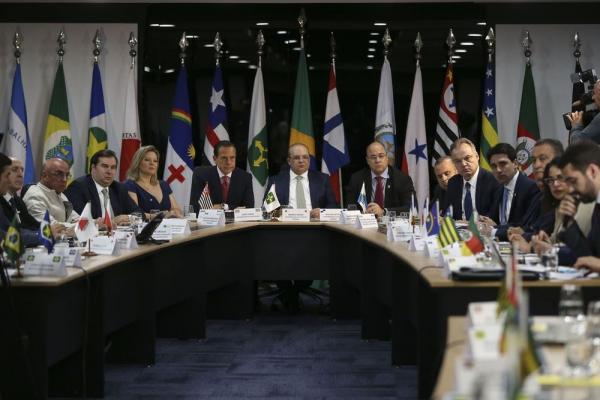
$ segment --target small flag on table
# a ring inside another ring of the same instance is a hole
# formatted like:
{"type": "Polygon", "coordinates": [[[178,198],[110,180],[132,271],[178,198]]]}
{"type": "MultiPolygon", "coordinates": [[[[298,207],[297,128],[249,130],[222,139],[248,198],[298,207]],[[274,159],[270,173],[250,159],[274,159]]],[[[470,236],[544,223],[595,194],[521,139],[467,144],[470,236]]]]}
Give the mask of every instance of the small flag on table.
{"type": "Polygon", "coordinates": [[[47,252],[50,253],[52,252],[54,244],[54,239],[51,228],[50,223],[49,211],[47,209],[44,217],[40,224],[40,228],[38,234],[39,239],[42,244],[47,248],[47,252]]]}
{"type": "Polygon", "coordinates": [[[426,217],[425,222],[426,231],[428,236],[438,235],[440,231],[439,217],[439,202],[436,201],[432,206],[426,217]]]}
{"type": "Polygon", "coordinates": [[[209,186],[208,188],[208,183],[205,183],[205,185],[198,200],[199,208],[202,209],[210,209],[214,206],[211,200],[209,186]]]}
{"type": "Polygon", "coordinates": [[[265,197],[263,205],[264,209],[265,207],[266,212],[271,212],[276,209],[280,207],[280,204],[276,194],[275,188],[275,184],[273,184],[265,197]]]}
{"type": "Polygon", "coordinates": [[[8,228],[2,243],[2,248],[6,254],[6,258],[14,264],[16,264],[24,251],[24,247],[23,243],[21,239],[18,220],[16,214],[8,228]]]}
{"type": "Polygon", "coordinates": [[[465,242],[466,245],[474,255],[483,251],[485,247],[475,219],[476,219],[476,213],[473,213],[469,220],[468,231],[470,232],[470,236],[465,242]]]}
{"type": "Polygon", "coordinates": [[[365,213],[367,209],[367,204],[368,202],[366,194],[365,185],[363,181],[363,183],[357,200],[357,204],[362,208],[362,212],[365,213]]]}
{"type": "Polygon", "coordinates": [[[79,220],[75,228],[75,233],[77,238],[79,242],[84,242],[97,235],[98,232],[93,218],[91,212],[91,204],[89,201],[85,206],[82,212],[79,220]]]}
{"type": "Polygon", "coordinates": [[[441,219],[440,230],[438,237],[438,241],[441,248],[445,247],[449,245],[460,241],[460,236],[457,230],[452,218],[447,216],[441,219]]]}

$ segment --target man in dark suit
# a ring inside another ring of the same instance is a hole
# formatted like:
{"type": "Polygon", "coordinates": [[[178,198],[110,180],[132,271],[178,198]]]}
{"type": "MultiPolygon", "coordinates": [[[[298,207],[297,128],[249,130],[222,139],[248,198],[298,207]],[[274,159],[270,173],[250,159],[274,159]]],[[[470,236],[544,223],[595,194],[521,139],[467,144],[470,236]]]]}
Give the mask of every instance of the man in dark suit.
{"type": "Polygon", "coordinates": [[[479,167],[479,156],[474,144],[468,138],[458,138],[450,147],[451,157],[459,173],[448,181],[448,188],[445,201],[441,209],[446,210],[452,205],[453,213],[452,217],[457,220],[462,219],[469,219],[474,211],[477,211],[479,215],[488,216],[492,213],[493,202],[493,198],[500,185],[491,173],[479,167]]]}
{"type": "Polygon", "coordinates": [[[115,180],[118,160],[116,154],[111,150],[100,150],[93,155],[90,161],[91,169],[90,174],[81,177],[73,181],[65,191],[65,194],[73,206],[73,209],[79,214],[81,214],[86,204],[90,201],[92,218],[104,220],[107,210],[110,214],[112,223],[117,224],[129,221],[128,213],[137,212],[142,212],[139,208],[131,199],[125,186],[115,180]]]}
{"type": "Polygon", "coordinates": [[[453,176],[457,174],[457,170],[452,161],[451,157],[447,156],[443,156],[436,160],[434,167],[434,171],[436,179],[438,183],[434,189],[431,201],[432,204],[438,200],[440,205],[443,205],[445,201],[448,186],[448,182],[453,176]]]}
{"type": "Polygon", "coordinates": [[[373,142],[366,148],[366,159],[368,167],[361,170],[353,174],[347,187],[346,200],[349,204],[356,203],[364,183],[366,196],[368,201],[367,208],[364,212],[372,213],[379,217],[383,216],[387,210],[399,212],[408,212],[411,204],[411,197],[414,191],[412,179],[397,168],[388,165],[388,159],[386,150],[380,142],[373,142]]]}
{"type": "Polygon", "coordinates": [[[569,185],[570,193],[566,195],[560,203],[558,212],[564,216],[563,230],[558,237],[568,246],[576,261],[574,265],[579,268],[587,268],[600,272],[600,147],[592,141],[582,140],[568,147],[559,162],[565,181],[569,185]],[[579,202],[588,203],[592,202],[596,203],[592,216],[592,226],[590,232],[587,236],[583,234],[574,218],[579,202]]]}
{"type": "Polygon", "coordinates": [[[534,180],[530,179],[519,171],[519,167],[516,158],[516,150],[509,143],[499,143],[489,150],[487,156],[494,176],[501,185],[496,192],[490,217],[482,217],[491,229],[492,235],[504,241],[508,240],[507,229],[512,226],[529,226],[539,215],[540,203],[539,190],[534,180]]]}
{"type": "Polygon", "coordinates": [[[0,196],[0,204],[7,219],[11,222],[16,213],[22,227],[34,231],[40,228],[39,227],[40,223],[29,213],[26,205],[22,199],[18,194],[23,187],[24,177],[24,167],[22,161],[11,157],[11,161],[9,179],[9,187],[7,192],[2,196],[0,196]]]}
{"type": "Polygon", "coordinates": [[[220,141],[214,148],[214,152],[213,159],[216,165],[211,167],[197,167],[194,171],[192,179],[192,185],[190,199],[190,203],[198,213],[199,206],[198,201],[204,187],[208,183],[213,208],[223,208],[223,204],[227,204],[229,209],[234,209],[239,207],[254,208],[254,198],[252,182],[252,178],[249,173],[236,167],[236,149],[234,144],[229,141],[220,141]]]}
{"type": "Polygon", "coordinates": [[[280,204],[289,206],[292,208],[306,208],[311,209],[311,218],[318,218],[320,214],[320,208],[338,208],[333,191],[329,182],[328,176],[320,172],[309,170],[310,162],[310,157],[308,149],[304,144],[297,143],[290,146],[288,150],[288,162],[289,168],[282,168],[281,173],[268,179],[266,194],[274,183],[275,191],[280,204]]]}

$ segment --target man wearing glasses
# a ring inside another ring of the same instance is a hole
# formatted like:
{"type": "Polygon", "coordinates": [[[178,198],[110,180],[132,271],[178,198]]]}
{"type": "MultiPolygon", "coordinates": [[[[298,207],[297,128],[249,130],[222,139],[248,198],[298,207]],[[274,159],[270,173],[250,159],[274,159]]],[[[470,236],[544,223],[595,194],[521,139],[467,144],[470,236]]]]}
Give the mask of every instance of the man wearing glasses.
{"type": "MultiPolygon", "coordinates": [[[[389,165],[387,153],[382,144],[378,142],[373,142],[366,148],[366,159],[368,167],[353,174],[348,185],[346,199],[349,204],[356,203],[364,183],[367,202],[368,200],[367,209],[363,212],[375,214],[378,217],[384,216],[387,210],[398,212],[408,212],[411,204],[411,197],[414,192],[413,182],[411,178],[395,167],[389,165]]],[[[419,199],[419,201],[424,201],[424,199],[419,199]]]]}
{"type": "Polygon", "coordinates": [[[79,214],[74,210],[72,205],[63,193],[71,176],[70,173],[70,168],[67,162],[59,158],[52,158],[45,161],[42,166],[40,181],[36,184],[28,188],[23,199],[30,213],[36,220],[41,221],[44,217],[46,210],[49,210],[50,222],[67,222],[71,223],[79,220],[79,214]]]}
{"type": "Polygon", "coordinates": [[[19,160],[13,157],[10,157],[11,161],[9,179],[9,186],[8,190],[4,195],[0,197],[0,205],[1,203],[5,215],[11,222],[16,215],[21,227],[34,231],[38,229],[40,224],[34,217],[30,215],[23,200],[19,195],[24,183],[24,166],[21,160],[19,160]]]}

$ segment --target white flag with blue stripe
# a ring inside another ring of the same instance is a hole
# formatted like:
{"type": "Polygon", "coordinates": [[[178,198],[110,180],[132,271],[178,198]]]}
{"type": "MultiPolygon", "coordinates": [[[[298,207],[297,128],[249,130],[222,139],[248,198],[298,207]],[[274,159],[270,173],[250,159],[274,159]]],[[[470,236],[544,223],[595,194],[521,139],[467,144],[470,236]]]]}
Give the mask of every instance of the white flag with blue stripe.
{"type": "Polygon", "coordinates": [[[392,79],[390,63],[386,57],[382,67],[377,106],[375,126],[375,132],[374,139],[382,144],[386,150],[389,160],[389,165],[395,165],[395,138],[396,130],[392,79]]]}

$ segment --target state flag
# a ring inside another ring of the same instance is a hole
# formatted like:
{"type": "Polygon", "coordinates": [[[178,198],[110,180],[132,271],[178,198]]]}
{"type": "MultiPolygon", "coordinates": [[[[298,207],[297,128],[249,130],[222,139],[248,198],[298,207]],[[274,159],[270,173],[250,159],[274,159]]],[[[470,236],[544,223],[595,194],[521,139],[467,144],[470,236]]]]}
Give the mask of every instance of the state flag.
{"type": "Polygon", "coordinates": [[[131,163],[134,154],[141,147],[141,138],[139,124],[137,96],[135,81],[135,68],[133,64],[130,67],[126,92],[126,96],[124,114],[124,124],[122,133],[121,150],[121,155],[119,164],[120,170],[119,178],[122,182],[126,179],[126,175],[131,163]]]}
{"type": "Polygon", "coordinates": [[[94,237],[98,234],[97,228],[91,212],[91,203],[89,202],[85,205],[78,222],[75,226],[75,234],[79,242],[85,242],[94,237]]]}
{"type": "Polygon", "coordinates": [[[516,145],[517,156],[516,160],[524,174],[533,179],[533,173],[532,150],[535,144],[540,139],[535,86],[530,62],[526,62],[520,109],[517,130],[517,147],[516,145]]]}
{"type": "Polygon", "coordinates": [[[50,253],[52,252],[54,245],[54,239],[51,228],[50,223],[49,211],[46,210],[44,217],[40,223],[40,229],[39,227],[38,237],[41,243],[47,248],[47,252],[50,253]]]}
{"type": "Polygon", "coordinates": [[[456,102],[454,90],[454,77],[453,66],[450,61],[447,66],[440,101],[440,105],[434,139],[434,145],[431,160],[431,165],[434,166],[437,159],[450,153],[450,147],[453,142],[460,137],[460,132],[458,126],[458,120],[456,102]]]}
{"type": "Polygon", "coordinates": [[[86,171],[90,171],[90,161],[92,156],[97,152],[108,148],[105,105],[100,70],[97,62],[94,62],[93,67],[92,84],[90,106],[90,114],[87,149],[86,167],[86,171]]]}
{"type": "Polygon", "coordinates": [[[269,213],[280,207],[280,203],[277,196],[275,188],[275,184],[272,184],[269,190],[269,191],[265,197],[263,204],[265,211],[269,213]]]}
{"type": "Polygon", "coordinates": [[[68,103],[64,72],[62,61],[59,61],[52,92],[44,138],[44,145],[43,152],[44,160],[55,158],[62,158],[72,169],[74,160],[73,148],[69,116],[68,103]]]}
{"type": "Polygon", "coordinates": [[[388,158],[388,163],[394,166],[396,162],[395,149],[395,141],[396,129],[392,78],[391,67],[389,61],[386,56],[383,63],[380,78],[376,115],[374,139],[382,144],[386,151],[388,158]]]}
{"type": "Polygon", "coordinates": [[[298,67],[295,88],[290,134],[289,145],[300,143],[304,144],[308,149],[310,157],[310,170],[317,170],[316,157],[315,140],[313,130],[312,112],[309,83],[308,71],[306,61],[306,57],[304,48],[302,48],[299,55],[298,67]]]}
{"type": "Polygon", "coordinates": [[[481,116],[482,120],[480,147],[480,166],[487,170],[492,171],[487,156],[488,151],[499,142],[497,127],[497,117],[495,97],[495,62],[490,58],[487,63],[484,82],[483,97],[483,107],[481,116]]]}
{"type": "MultiPolygon", "coordinates": [[[[206,158],[211,165],[215,164],[213,159],[214,149],[218,142],[224,140],[229,140],[229,135],[227,129],[227,113],[223,83],[222,72],[219,64],[217,64],[215,70],[211,89],[211,93],[208,117],[208,122],[206,130],[206,135],[204,143],[204,154],[206,158]]],[[[187,87],[186,92],[187,95],[187,87]]]]}
{"type": "Polygon", "coordinates": [[[266,111],[262,70],[261,66],[259,65],[256,72],[254,83],[252,98],[248,139],[247,170],[252,176],[255,207],[260,207],[262,197],[263,199],[268,177],[268,135],[266,123],[266,111]]]}

